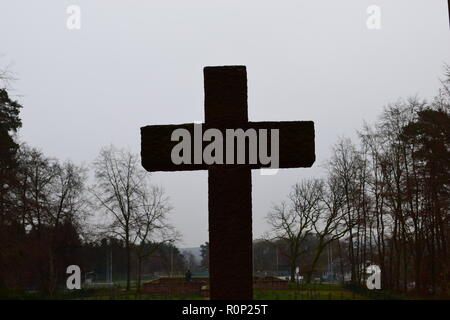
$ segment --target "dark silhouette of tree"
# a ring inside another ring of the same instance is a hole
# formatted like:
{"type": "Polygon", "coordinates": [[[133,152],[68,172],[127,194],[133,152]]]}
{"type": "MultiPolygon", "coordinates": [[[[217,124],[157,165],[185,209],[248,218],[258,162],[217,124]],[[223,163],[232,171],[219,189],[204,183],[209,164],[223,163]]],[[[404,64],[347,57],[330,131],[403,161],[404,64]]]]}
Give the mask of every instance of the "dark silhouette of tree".
{"type": "MultiPolygon", "coordinates": [[[[167,216],[170,211],[170,206],[161,188],[149,187],[148,174],[141,166],[139,156],[127,151],[117,149],[113,146],[102,149],[94,164],[95,170],[96,184],[91,190],[99,208],[103,210],[107,219],[104,231],[112,237],[119,238],[125,242],[127,273],[127,291],[131,288],[132,249],[137,242],[144,244],[156,234],[166,238],[175,239],[179,237],[174,231],[173,227],[167,222],[167,216]]],[[[139,260],[149,255],[138,248],[139,260]]]]}
{"type": "Polygon", "coordinates": [[[266,239],[277,245],[281,253],[288,258],[290,265],[290,275],[291,281],[295,281],[295,271],[298,265],[300,257],[307,251],[306,243],[308,238],[312,233],[315,223],[319,217],[320,213],[318,203],[321,197],[322,183],[319,179],[311,179],[302,181],[293,186],[289,198],[289,202],[282,202],[278,205],[274,206],[267,216],[267,221],[271,228],[270,232],[266,235],[266,239]]]}
{"type": "Polygon", "coordinates": [[[18,223],[16,213],[13,193],[13,189],[17,183],[16,170],[17,172],[17,151],[19,146],[15,140],[15,134],[22,124],[19,114],[22,107],[18,102],[11,100],[5,89],[0,89],[0,252],[4,253],[0,255],[0,288],[7,286],[9,282],[8,278],[18,279],[14,275],[18,275],[10,264],[8,260],[8,253],[11,254],[10,259],[18,259],[23,252],[22,248],[17,247],[22,236],[22,231],[18,223]],[[9,249],[10,247],[17,248],[13,253],[9,249]]]}
{"type": "Polygon", "coordinates": [[[19,147],[14,138],[17,131],[22,125],[19,115],[22,107],[18,102],[11,100],[6,90],[4,89],[0,89],[0,225],[2,221],[8,217],[4,216],[7,214],[8,206],[11,207],[11,199],[9,199],[11,194],[11,189],[15,181],[15,172],[17,168],[17,162],[16,155],[19,147]]]}
{"type": "Polygon", "coordinates": [[[450,278],[449,259],[449,240],[450,219],[449,215],[450,201],[450,115],[443,110],[435,110],[427,108],[418,112],[417,119],[406,126],[403,131],[405,141],[410,144],[414,143],[418,146],[413,153],[417,160],[416,165],[417,174],[420,178],[416,186],[422,193],[421,197],[424,204],[424,209],[422,222],[427,225],[426,232],[425,243],[415,244],[421,248],[427,248],[426,253],[430,262],[431,293],[436,293],[437,289],[442,295],[447,293],[450,278]]]}

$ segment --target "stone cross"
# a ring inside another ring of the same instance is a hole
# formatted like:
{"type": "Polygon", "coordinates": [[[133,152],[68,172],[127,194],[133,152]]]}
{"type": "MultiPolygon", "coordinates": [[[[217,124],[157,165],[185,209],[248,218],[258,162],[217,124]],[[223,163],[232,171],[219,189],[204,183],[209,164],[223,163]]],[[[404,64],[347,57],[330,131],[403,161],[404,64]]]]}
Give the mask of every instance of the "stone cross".
{"type": "MultiPolygon", "coordinates": [[[[267,163],[250,162],[247,155],[245,163],[233,164],[223,162],[207,163],[202,159],[188,163],[173,164],[172,152],[178,141],[173,141],[173,132],[177,129],[183,129],[195,136],[195,123],[175,125],[154,125],[141,128],[141,154],[143,167],[149,171],[208,170],[209,252],[210,297],[214,300],[235,300],[252,299],[253,294],[252,245],[252,216],[251,169],[268,167],[267,163]]],[[[263,122],[249,122],[247,106],[247,75],[245,66],[204,67],[205,119],[201,133],[208,128],[214,128],[224,133],[228,129],[255,129],[258,133],[262,129],[277,129],[279,135],[278,168],[311,167],[315,161],[314,126],[313,121],[263,122]]],[[[200,146],[190,146],[194,158],[200,154],[206,144],[203,140],[200,146]]],[[[272,140],[268,139],[267,148],[271,147],[272,140]]],[[[251,147],[246,145],[246,150],[249,151],[251,147]]]]}

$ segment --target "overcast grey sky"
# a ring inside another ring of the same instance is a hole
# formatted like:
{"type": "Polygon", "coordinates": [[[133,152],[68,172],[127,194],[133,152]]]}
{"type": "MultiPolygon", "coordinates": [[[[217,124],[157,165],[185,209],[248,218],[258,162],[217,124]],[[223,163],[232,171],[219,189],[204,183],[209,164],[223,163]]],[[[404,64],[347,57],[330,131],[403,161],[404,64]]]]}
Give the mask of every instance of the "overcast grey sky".
{"type": "MultiPolygon", "coordinates": [[[[449,21],[446,0],[339,0],[253,1],[179,0],[175,1],[49,0],[0,0],[0,68],[12,62],[11,69],[18,79],[13,85],[15,97],[23,104],[21,140],[41,149],[48,155],[90,165],[102,146],[112,144],[140,152],[140,126],[152,124],[185,123],[203,119],[203,67],[210,65],[247,65],[249,100],[249,117],[252,121],[273,120],[315,120],[317,162],[312,169],[281,170],[276,176],[260,176],[258,171],[253,171],[253,215],[254,237],[260,236],[267,228],[264,218],[272,204],[283,199],[296,181],[322,173],[319,165],[330,155],[330,148],[339,136],[354,137],[363,120],[373,122],[387,103],[416,94],[429,99],[437,92],[444,62],[450,63],[449,21]],[[81,9],[81,30],[68,30],[66,9],[69,5],[78,5],[81,9]],[[368,5],[378,5],[381,9],[381,30],[369,30],[366,25],[368,5]]],[[[153,173],[153,182],[164,186],[174,208],[171,221],[183,234],[182,247],[195,247],[207,240],[207,172],[153,173]]]]}

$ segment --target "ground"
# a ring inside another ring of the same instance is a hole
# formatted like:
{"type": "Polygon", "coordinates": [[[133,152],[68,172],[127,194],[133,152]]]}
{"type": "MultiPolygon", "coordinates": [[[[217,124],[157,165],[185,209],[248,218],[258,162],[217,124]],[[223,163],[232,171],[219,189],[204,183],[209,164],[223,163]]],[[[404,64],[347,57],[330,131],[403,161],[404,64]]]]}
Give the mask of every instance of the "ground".
{"type": "MultiPolygon", "coordinates": [[[[320,284],[302,285],[290,284],[289,289],[285,290],[254,290],[254,299],[257,300],[361,300],[384,299],[410,299],[413,297],[395,296],[385,292],[373,292],[356,290],[337,284],[320,284]]],[[[52,299],[75,300],[204,300],[205,298],[199,295],[192,295],[144,294],[138,294],[134,288],[128,292],[119,287],[114,289],[104,289],[106,288],[76,290],[69,292],[63,292],[56,294],[52,297],[44,297],[35,292],[30,291],[9,295],[9,298],[16,299],[52,299]]]]}

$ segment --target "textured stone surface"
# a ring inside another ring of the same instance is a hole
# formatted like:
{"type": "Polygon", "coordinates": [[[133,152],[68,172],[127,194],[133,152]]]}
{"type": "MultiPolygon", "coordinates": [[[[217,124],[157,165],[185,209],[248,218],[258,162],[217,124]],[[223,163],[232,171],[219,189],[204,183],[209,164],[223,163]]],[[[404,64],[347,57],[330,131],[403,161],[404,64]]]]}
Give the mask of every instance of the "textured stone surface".
{"type": "MultiPolygon", "coordinates": [[[[252,242],[251,173],[248,168],[225,168],[221,166],[217,166],[208,170],[209,248],[210,297],[215,300],[236,299],[253,299],[252,282],[252,242]]],[[[239,67],[209,68],[204,68],[205,90],[205,118],[207,124],[218,128],[245,125],[248,120],[247,115],[247,80],[245,67],[239,67]]]]}
{"type": "MultiPolygon", "coordinates": [[[[285,122],[251,122],[238,126],[233,126],[231,123],[225,128],[232,129],[240,128],[244,130],[249,128],[260,129],[279,129],[279,148],[280,168],[310,167],[315,162],[314,133],[314,123],[311,121],[287,121],[285,122]]],[[[194,123],[190,124],[170,125],[158,125],[148,126],[141,128],[141,155],[143,167],[150,171],[174,171],[197,170],[205,170],[211,167],[205,164],[193,165],[174,165],[171,160],[171,152],[174,146],[180,142],[170,140],[173,131],[178,128],[183,128],[189,130],[193,138],[194,123]]],[[[204,124],[202,128],[204,131],[210,128],[215,128],[220,129],[219,125],[204,124]]],[[[261,168],[266,166],[259,164],[247,166],[253,169],[261,168]]],[[[203,147],[210,143],[211,142],[204,142],[203,147]]],[[[192,143],[191,153],[193,154],[193,141],[192,143]]]]}

